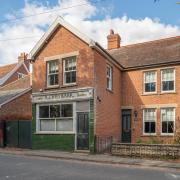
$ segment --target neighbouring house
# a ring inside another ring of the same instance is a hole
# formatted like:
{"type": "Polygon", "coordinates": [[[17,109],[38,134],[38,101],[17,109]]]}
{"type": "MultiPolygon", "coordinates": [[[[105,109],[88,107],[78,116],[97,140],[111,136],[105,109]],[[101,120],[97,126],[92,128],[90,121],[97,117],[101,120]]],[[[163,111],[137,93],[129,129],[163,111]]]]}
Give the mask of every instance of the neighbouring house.
{"type": "Polygon", "coordinates": [[[31,92],[32,88],[31,87],[31,79],[29,69],[29,64],[27,60],[27,56],[23,52],[18,59],[18,63],[4,66],[0,67],[0,73],[1,77],[0,82],[1,82],[0,91],[0,145],[3,146],[22,147],[26,148],[31,147],[31,121],[32,117],[31,92]]]}
{"type": "Polygon", "coordinates": [[[39,149],[85,150],[93,152],[98,144],[98,139],[101,138],[105,140],[110,136],[115,141],[134,143],[141,139],[147,141],[156,138],[164,143],[171,143],[173,140],[173,135],[176,129],[180,127],[180,81],[180,36],[154,41],[126,46],[121,46],[121,37],[112,30],[107,37],[108,43],[108,50],[104,49],[101,45],[89,38],[67,22],[63,18],[58,17],[48,30],[33,48],[29,55],[33,65],[32,82],[32,107],[33,111],[32,132],[32,148],[39,149]]]}

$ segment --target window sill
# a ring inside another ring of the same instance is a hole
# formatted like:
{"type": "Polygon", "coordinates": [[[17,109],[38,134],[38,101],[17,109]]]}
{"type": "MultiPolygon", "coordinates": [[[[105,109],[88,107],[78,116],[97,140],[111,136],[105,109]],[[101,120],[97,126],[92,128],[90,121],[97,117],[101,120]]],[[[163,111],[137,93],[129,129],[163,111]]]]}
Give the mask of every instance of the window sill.
{"type": "Polygon", "coordinates": [[[143,93],[142,96],[147,96],[154,95],[158,95],[158,93],[157,92],[154,92],[150,93],[143,93]]]}
{"type": "Polygon", "coordinates": [[[113,93],[113,90],[111,90],[107,88],[106,87],[106,91],[111,92],[109,93],[113,93]]]}
{"type": "Polygon", "coordinates": [[[162,134],[159,136],[164,137],[171,137],[175,135],[173,134],[162,134]]]}
{"type": "Polygon", "coordinates": [[[148,137],[157,136],[157,134],[145,134],[141,135],[141,137],[148,137]]]}
{"type": "Polygon", "coordinates": [[[166,92],[161,92],[160,95],[169,94],[176,94],[176,91],[164,91],[166,92]]]}
{"type": "Polygon", "coordinates": [[[70,87],[77,86],[77,83],[73,83],[69,84],[65,84],[60,87],[62,88],[70,87]]]}
{"type": "Polygon", "coordinates": [[[55,132],[51,131],[53,132],[47,131],[44,131],[40,132],[33,133],[36,135],[61,135],[65,134],[69,135],[67,134],[72,135],[76,133],[72,132],[66,132],[68,131],[60,132],[55,132]]]}
{"type": "Polygon", "coordinates": [[[44,88],[46,90],[53,89],[57,89],[61,86],[57,85],[53,85],[55,86],[48,86],[44,88]]]}

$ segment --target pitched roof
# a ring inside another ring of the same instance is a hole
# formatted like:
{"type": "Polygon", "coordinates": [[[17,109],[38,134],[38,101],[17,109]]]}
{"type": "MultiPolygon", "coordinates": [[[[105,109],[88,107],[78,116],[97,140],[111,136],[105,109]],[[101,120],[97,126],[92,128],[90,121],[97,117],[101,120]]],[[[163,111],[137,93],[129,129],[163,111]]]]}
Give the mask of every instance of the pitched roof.
{"type": "Polygon", "coordinates": [[[170,63],[174,63],[179,62],[180,64],[180,36],[176,36],[178,37],[174,37],[163,39],[136,44],[131,45],[123,46],[118,49],[110,50],[108,52],[125,68],[134,68],[146,66],[151,66],[159,64],[170,63]]]}
{"type": "Polygon", "coordinates": [[[0,78],[4,77],[4,76],[14,69],[17,64],[18,63],[16,63],[12,64],[3,66],[0,66],[0,78]]]}
{"type": "Polygon", "coordinates": [[[18,89],[14,90],[6,91],[1,91],[0,94],[0,106],[6,102],[22,94],[26,89],[18,89]]]}
{"type": "Polygon", "coordinates": [[[25,77],[11,83],[5,86],[0,88],[0,109],[1,107],[1,106],[13,100],[31,90],[31,86],[30,75],[29,75],[25,76],[25,77]]]}
{"type": "Polygon", "coordinates": [[[29,74],[25,76],[24,77],[10,83],[4,86],[0,87],[0,94],[1,92],[2,91],[6,91],[10,90],[14,89],[12,90],[19,89],[25,89],[31,87],[32,83],[31,85],[31,74],[29,74]]]}
{"type": "Polygon", "coordinates": [[[62,26],[69,30],[71,32],[78,37],[88,44],[90,45],[88,46],[95,45],[95,42],[87,36],[79,31],[79,30],[74,27],[66,21],[60,16],[58,16],[54,22],[52,24],[41,38],[34,47],[31,51],[28,56],[29,59],[33,59],[33,58],[39,51],[44,45],[47,41],[57,28],[57,27],[62,26]]]}

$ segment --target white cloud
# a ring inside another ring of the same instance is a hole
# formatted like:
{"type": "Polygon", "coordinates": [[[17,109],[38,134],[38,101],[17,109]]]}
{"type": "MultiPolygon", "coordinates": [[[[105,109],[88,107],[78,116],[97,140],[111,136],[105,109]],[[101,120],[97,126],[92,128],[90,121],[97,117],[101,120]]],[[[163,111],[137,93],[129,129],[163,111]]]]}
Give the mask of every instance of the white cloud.
{"type": "Polygon", "coordinates": [[[0,31],[0,39],[11,39],[25,37],[29,37],[33,36],[33,38],[26,39],[22,39],[11,41],[0,41],[0,64],[5,64],[15,62],[19,53],[24,51],[29,52],[33,47],[37,41],[47,28],[48,25],[55,19],[57,15],[63,16],[68,22],[72,24],[76,27],[81,31],[97,41],[105,47],[106,47],[106,37],[108,34],[110,29],[115,29],[113,30],[121,35],[123,45],[151,40],[172,36],[180,35],[180,27],[176,26],[168,25],[161,23],[159,19],[143,18],[145,19],[135,19],[129,18],[125,14],[123,17],[111,18],[106,13],[106,17],[102,20],[91,20],[91,16],[92,17],[101,13],[106,10],[102,7],[100,11],[87,0],[59,0],[56,6],[49,6],[49,4],[43,5],[36,2],[31,3],[26,0],[24,8],[18,11],[11,14],[7,14],[4,16],[8,19],[13,19],[16,17],[20,17],[29,16],[28,18],[24,18],[17,21],[7,21],[7,23],[1,24],[0,31]],[[37,14],[50,11],[54,13],[47,13],[42,15],[30,16],[33,14],[37,14]],[[85,5],[79,6],[72,8],[66,9],[68,7],[74,6],[80,4],[87,4],[85,5]],[[65,8],[63,11],[62,8],[65,8]]]}

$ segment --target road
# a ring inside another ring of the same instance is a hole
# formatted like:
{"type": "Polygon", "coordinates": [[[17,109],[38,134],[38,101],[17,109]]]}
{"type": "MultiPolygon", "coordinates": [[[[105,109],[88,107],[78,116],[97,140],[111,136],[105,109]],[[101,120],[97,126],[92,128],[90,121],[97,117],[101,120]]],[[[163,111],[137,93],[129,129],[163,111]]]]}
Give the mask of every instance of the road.
{"type": "Polygon", "coordinates": [[[180,172],[176,170],[165,169],[147,168],[131,166],[119,165],[111,165],[91,163],[74,161],[70,161],[51,159],[46,158],[30,157],[10,155],[4,155],[0,154],[0,180],[180,180],[180,172]]]}

